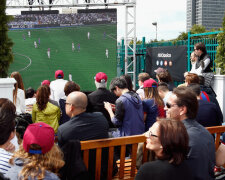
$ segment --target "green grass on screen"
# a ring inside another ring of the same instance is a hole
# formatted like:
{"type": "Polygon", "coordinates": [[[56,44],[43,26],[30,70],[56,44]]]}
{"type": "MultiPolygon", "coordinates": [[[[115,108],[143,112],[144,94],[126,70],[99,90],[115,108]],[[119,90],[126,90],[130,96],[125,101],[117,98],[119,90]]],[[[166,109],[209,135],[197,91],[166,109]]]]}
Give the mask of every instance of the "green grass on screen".
{"type": "Polygon", "coordinates": [[[94,25],[90,26],[84,26],[72,27],[56,28],[28,29],[9,30],[9,35],[14,43],[13,49],[14,55],[14,62],[10,65],[9,73],[15,71],[19,71],[21,74],[26,88],[31,87],[37,89],[43,80],[47,79],[51,81],[54,80],[54,72],[59,69],[63,70],[65,75],[64,79],[68,79],[69,72],[71,73],[74,81],[80,85],[82,91],[90,91],[95,90],[94,79],[95,74],[100,71],[105,72],[108,76],[109,81],[116,76],[116,25],[94,25]],[[50,59],[47,57],[47,48],[51,48],[51,55],[50,59]],[[109,51],[109,59],[106,58],[106,47],[109,51]],[[37,41],[38,48],[34,48],[34,41],[37,41]],[[74,42],[75,48],[74,53],[72,50],[72,42],[74,42]],[[80,50],[78,53],[77,46],[78,42],[80,45],[80,50]],[[28,31],[31,31],[31,38],[28,37],[28,31]],[[90,38],[88,41],[87,34],[90,31],[90,38]],[[40,46],[38,41],[40,37],[40,46]],[[25,36],[25,41],[23,37],[23,36],[25,36]]]}

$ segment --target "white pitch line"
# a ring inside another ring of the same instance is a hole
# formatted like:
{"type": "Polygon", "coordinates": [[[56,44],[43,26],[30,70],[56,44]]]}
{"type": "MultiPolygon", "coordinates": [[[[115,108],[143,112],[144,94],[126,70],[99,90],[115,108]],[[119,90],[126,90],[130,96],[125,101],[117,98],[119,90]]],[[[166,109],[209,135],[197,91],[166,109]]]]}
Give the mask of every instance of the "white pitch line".
{"type": "Polygon", "coordinates": [[[117,41],[117,39],[113,37],[112,36],[107,34],[108,37],[112,39],[117,41]]]}
{"type": "Polygon", "coordinates": [[[29,60],[29,64],[25,67],[17,71],[20,72],[25,70],[31,65],[32,61],[31,58],[25,55],[17,53],[13,53],[13,54],[17,54],[18,55],[23,56],[29,60]]]}

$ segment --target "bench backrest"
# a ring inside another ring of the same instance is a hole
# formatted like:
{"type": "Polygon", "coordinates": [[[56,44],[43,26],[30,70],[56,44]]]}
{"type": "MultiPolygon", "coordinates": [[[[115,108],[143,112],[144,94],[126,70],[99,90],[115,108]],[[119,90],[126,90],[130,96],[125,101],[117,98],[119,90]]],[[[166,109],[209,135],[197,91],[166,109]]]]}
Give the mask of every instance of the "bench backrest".
{"type": "Polygon", "coordinates": [[[215,145],[216,151],[218,149],[220,142],[220,138],[221,134],[225,132],[225,126],[214,126],[212,127],[206,127],[206,128],[211,134],[215,134],[216,135],[215,138],[215,145]]]}
{"type": "MultiPolygon", "coordinates": [[[[146,148],[146,137],[143,135],[139,135],[135,136],[131,136],[116,138],[112,138],[96,140],[82,141],[81,142],[81,149],[83,152],[83,159],[85,164],[88,170],[89,152],[89,150],[94,149],[96,149],[96,161],[95,180],[100,180],[101,166],[101,160],[102,148],[108,147],[109,149],[108,164],[108,171],[107,179],[111,180],[112,178],[113,164],[114,148],[115,146],[119,146],[121,147],[120,156],[119,175],[119,179],[123,179],[128,178],[128,177],[124,177],[125,173],[124,172],[126,168],[126,162],[125,158],[126,146],[127,145],[131,144],[132,148],[132,150],[130,158],[131,159],[129,172],[129,179],[134,179],[134,178],[136,174],[136,165],[137,151],[138,143],[144,143],[143,148],[143,158],[142,163],[146,162],[148,157],[148,151],[146,148]]],[[[220,136],[224,131],[225,133],[225,126],[216,126],[212,127],[206,127],[207,130],[212,134],[216,134],[215,140],[215,144],[216,150],[219,146],[220,140],[220,136]]]]}
{"type": "Polygon", "coordinates": [[[132,148],[130,158],[131,159],[130,166],[130,172],[129,177],[134,178],[136,173],[136,163],[137,151],[138,143],[144,143],[143,150],[143,158],[142,163],[146,162],[147,160],[147,155],[148,153],[146,147],[146,137],[143,135],[139,135],[135,136],[132,136],[116,138],[112,138],[96,140],[82,141],[81,142],[81,149],[83,152],[83,159],[85,164],[88,170],[89,150],[94,149],[96,149],[96,163],[95,180],[99,180],[100,179],[101,167],[101,160],[102,148],[108,147],[109,149],[107,179],[112,179],[113,161],[114,152],[114,148],[115,146],[119,146],[121,147],[120,154],[119,177],[121,179],[125,178],[124,177],[124,172],[126,160],[125,161],[126,145],[127,145],[131,144],[132,148]]]}

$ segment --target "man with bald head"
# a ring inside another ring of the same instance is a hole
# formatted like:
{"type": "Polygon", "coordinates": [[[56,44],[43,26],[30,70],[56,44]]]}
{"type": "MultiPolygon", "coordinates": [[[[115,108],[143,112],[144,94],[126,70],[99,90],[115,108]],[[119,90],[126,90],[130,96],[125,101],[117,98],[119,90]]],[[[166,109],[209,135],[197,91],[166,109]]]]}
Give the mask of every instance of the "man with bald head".
{"type": "Polygon", "coordinates": [[[87,103],[87,97],[84,93],[76,91],[69,94],[66,100],[65,105],[66,114],[71,118],[69,121],[61,125],[58,129],[58,143],[61,148],[66,142],[70,140],[74,140],[76,139],[81,141],[108,138],[108,130],[109,126],[107,121],[103,114],[99,112],[90,113],[84,112],[86,111],[87,103]]]}
{"type": "MultiPolygon", "coordinates": [[[[108,138],[108,131],[109,127],[108,122],[101,112],[87,113],[86,110],[88,100],[85,94],[81,92],[75,91],[68,95],[65,103],[65,107],[66,113],[71,119],[65,123],[58,127],[58,143],[60,147],[61,147],[71,140],[78,140],[82,141],[89,140],[108,138]]],[[[107,175],[108,151],[103,149],[102,158],[101,179],[106,179],[107,175]]],[[[92,179],[95,175],[95,151],[91,151],[89,158],[89,170],[88,168],[89,175],[92,179]]],[[[116,163],[114,163],[113,176],[117,171],[116,163]]]]}

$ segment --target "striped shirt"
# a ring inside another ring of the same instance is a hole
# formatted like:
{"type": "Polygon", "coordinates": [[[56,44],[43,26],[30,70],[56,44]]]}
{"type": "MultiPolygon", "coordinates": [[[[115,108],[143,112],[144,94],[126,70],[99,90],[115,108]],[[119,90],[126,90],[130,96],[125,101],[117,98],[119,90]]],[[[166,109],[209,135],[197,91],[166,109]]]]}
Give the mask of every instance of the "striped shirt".
{"type": "Polygon", "coordinates": [[[11,159],[12,153],[8,152],[1,148],[0,149],[0,171],[3,175],[4,174],[11,168],[11,164],[10,166],[9,162],[10,157],[11,159]]]}

